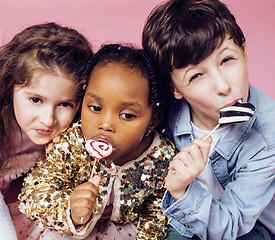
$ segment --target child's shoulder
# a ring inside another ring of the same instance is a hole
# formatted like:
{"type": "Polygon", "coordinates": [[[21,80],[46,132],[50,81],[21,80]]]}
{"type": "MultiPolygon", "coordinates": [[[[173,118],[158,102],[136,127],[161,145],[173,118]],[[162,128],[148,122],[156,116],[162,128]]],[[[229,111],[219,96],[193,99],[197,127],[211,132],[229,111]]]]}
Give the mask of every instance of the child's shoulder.
{"type": "Polygon", "coordinates": [[[69,127],[61,134],[61,138],[69,138],[75,136],[80,138],[84,138],[81,128],[81,121],[77,121],[77,122],[72,123],[70,127],[69,127]]]}
{"type": "Polygon", "coordinates": [[[253,128],[252,129],[255,135],[261,135],[269,145],[275,145],[275,126],[274,122],[275,116],[275,101],[260,91],[256,89],[251,87],[250,90],[251,95],[250,100],[255,106],[255,110],[254,117],[253,117],[255,120],[253,124],[253,128]]]}
{"type": "Polygon", "coordinates": [[[61,154],[65,152],[65,153],[80,152],[84,151],[85,147],[85,139],[81,129],[81,122],[79,121],[74,123],[62,133],[60,137],[54,144],[53,149],[48,152],[48,155],[55,154],[61,154]]]}
{"type": "Polygon", "coordinates": [[[157,152],[161,155],[163,155],[167,157],[171,157],[175,156],[178,152],[179,151],[173,142],[167,137],[162,134],[156,132],[154,141],[151,147],[151,151],[150,155],[156,155],[156,150],[157,148],[157,152]]]}
{"type": "Polygon", "coordinates": [[[62,133],[60,137],[59,143],[64,144],[69,144],[73,146],[74,145],[83,145],[83,144],[85,141],[84,135],[83,135],[81,127],[81,121],[79,121],[72,124],[72,125],[63,132],[62,133]]]}
{"type": "Polygon", "coordinates": [[[274,122],[275,116],[275,101],[271,98],[260,91],[254,88],[251,88],[251,101],[255,106],[255,112],[256,120],[258,123],[258,125],[262,125],[264,127],[269,127],[274,126],[274,130],[275,128],[274,122]]]}

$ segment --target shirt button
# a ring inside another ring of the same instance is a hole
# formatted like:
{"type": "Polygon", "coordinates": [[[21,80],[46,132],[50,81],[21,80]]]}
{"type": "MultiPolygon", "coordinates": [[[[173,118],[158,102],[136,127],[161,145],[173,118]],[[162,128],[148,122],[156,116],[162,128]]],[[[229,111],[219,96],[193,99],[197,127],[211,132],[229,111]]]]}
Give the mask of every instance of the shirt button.
{"type": "Polygon", "coordinates": [[[191,226],[187,224],[183,224],[186,228],[190,228],[191,226]]]}

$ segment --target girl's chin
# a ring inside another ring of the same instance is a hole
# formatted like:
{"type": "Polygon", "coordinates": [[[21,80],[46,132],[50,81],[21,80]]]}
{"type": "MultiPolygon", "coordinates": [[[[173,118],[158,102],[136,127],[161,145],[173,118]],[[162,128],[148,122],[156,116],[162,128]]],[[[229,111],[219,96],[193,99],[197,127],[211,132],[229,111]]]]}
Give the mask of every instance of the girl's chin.
{"type": "Polygon", "coordinates": [[[36,137],[30,137],[30,140],[37,145],[45,145],[49,143],[52,139],[53,138],[43,137],[44,138],[38,137],[40,138],[36,137]]]}

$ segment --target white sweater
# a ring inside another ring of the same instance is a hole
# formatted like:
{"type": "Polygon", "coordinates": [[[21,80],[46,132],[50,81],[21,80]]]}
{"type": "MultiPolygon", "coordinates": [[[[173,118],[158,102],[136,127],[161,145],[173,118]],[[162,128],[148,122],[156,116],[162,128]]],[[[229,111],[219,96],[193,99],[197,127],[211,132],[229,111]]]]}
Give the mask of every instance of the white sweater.
{"type": "Polygon", "coordinates": [[[5,203],[2,195],[0,191],[0,240],[17,240],[15,229],[10,215],[9,210],[6,204],[5,203]]]}

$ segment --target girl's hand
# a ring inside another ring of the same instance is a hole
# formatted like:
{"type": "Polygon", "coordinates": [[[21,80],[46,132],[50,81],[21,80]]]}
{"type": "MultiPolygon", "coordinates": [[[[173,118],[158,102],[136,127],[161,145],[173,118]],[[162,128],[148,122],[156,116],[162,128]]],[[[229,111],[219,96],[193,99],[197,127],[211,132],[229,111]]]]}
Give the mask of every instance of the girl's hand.
{"type": "Polygon", "coordinates": [[[188,186],[192,180],[193,180],[203,171],[208,160],[208,156],[212,140],[210,136],[207,140],[199,139],[195,139],[192,143],[181,150],[170,163],[169,170],[168,174],[166,178],[166,187],[175,200],[177,200],[182,197],[185,193],[188,186]]]}
{"type": "Polygon", "coordinates": [[[101,176],[97,175],[92,178],[92,182],[87,182],[80,185],[75,188],[70,197],[71,213],[71,217],[74,224],[75,225],[81,225],[87,223],[90,218],[92,214],[95,207],[96,201],[96,199],[98,195],[98,188],[100,181],[100,177],[101,176]]]}

